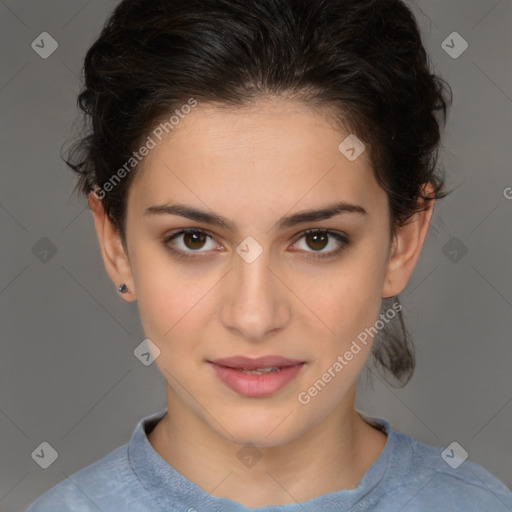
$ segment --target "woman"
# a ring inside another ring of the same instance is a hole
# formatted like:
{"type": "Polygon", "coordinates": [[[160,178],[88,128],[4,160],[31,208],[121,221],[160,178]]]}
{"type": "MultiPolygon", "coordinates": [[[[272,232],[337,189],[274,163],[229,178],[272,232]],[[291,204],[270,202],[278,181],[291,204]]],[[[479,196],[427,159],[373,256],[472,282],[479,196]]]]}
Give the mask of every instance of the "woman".
{"type": "Polygon", "coordinates": [[[129,442],[55,486],[31,506],[28,512],[103,510],[170,511],[308,510],[335,511],[512,510],[512,493],[483,468],[466,460],[456,445],[447,454],[394,431],[383,419],[365,417],[354,408],[356,381],[370,357],[396,383],[404,385],[414,370],[414,356],[404,328],[400,336],[390,328],[402,320],[397,295],[405,288],[421,252],[436,200],[446,196],[442,177],[436,175],[436,155],[450,100],[446,82],[432,74],[412,12],[400,0],[123,0],[115,10],[85,58],[85,87],[78,100],[90,123],[90,131],[70,155],[68,163],[79,175],[78,188],[88,196],[106,269],[124,301],[137,301],[146,338],[139,355],[155,362],[167,381],[167,409],[141,420],[129,442]]]}

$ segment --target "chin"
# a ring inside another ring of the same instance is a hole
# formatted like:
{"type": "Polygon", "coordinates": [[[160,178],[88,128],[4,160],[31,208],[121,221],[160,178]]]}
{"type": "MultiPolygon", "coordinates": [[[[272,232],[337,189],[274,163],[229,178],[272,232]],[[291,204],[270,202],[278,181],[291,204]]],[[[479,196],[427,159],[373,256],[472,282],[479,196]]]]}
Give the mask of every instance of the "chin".
{"type": "Polygon", "coordinates": [[[296,430],[296,426],[292,424],[292,418],[291,410],[287,413],[276,416],[275,414],[264,414],[255,416],[253,411],[250,418],[240,413],[236,417],[222,423],[228,432],[227,432],[217,425],[212,425],[221,436],[231,443],[237,445],[244,445],[249,443],[261,447],[273,447],[282,445],[291,441],[300,434],[296,430]]]}

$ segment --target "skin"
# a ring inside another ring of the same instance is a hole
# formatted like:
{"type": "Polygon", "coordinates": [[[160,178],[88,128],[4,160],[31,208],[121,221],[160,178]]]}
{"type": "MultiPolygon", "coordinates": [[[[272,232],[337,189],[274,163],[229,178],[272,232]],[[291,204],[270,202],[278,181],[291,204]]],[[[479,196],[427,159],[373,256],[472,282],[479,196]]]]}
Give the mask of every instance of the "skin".
{"type": "Polygon", "coordinates": [[[129,190],[126,226],[126,249],[93,193],[89,199],[105,266],[114,284],[126,283],[129,291],[121,297],[128,301],[137,300],[144,332],[161,352],[155,361],[166,380],[168,413],[148,436],[149,442],[164,460],[206,492],[252,507],[302,502],[335,490],[355,488],[385,446],[387,436],[363,420],[355,408],[355,383],[371,350],[370,342],[306,406],[298,402],[297,394],[308,389],[349,347],[358,334],[378,320],[382,298],[394,296],[404,290],[419,257],[433,211],[433,200],[400,229],[394,241],[390,239],[387,196],[375,181],[366,152],[351,162],[337,148],[348,134],[327,121],[324,114],[296,101],[266,98],[239,109],[222,109],[200,104],[143,160],[143,168],[129,190]],[[271,354],[307,361],[297,378],[275,394],[262,398],[238,395],[220,381],[205,360],[238,355],[257,357],[271,354]],[[237,226],[234,231],[173,215],[143,215],[146,208],[175,201],[222,215],[237,226]],[[277,220],[302,210],[317,209],[340,199],[363,207],[368,215],[348,213],[279,230],[277,220]],[[174,247],[193,254],[189,260],[178,259],[165,248],[164,237],[181,228],[203,228],[211,237],[198,242],[184,236],[174,240],[174,247]],[[311,229],[329,229],[346,234],[351,242],[337,255],[315,260],[315,254],[331,254],[342,245],[333,238],[317,240],[302,234],[311,229]],[[250,265],[237,254],[236,247],[249,235],[264,249],[250,265]],[[236,452],[246,443],[255,444],[262,458],[249,469],[239,459],[236,452]]]}

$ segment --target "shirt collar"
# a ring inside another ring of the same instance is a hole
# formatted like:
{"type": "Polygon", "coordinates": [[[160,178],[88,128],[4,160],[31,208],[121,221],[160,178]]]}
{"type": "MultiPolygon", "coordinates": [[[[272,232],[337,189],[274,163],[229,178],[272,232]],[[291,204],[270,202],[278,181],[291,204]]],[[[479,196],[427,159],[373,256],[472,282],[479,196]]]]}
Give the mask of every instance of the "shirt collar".
{"type": "Polygon", "coordinates": [[[131,466],[141,484],[161,508],[174,509],[210,511],[222,510],[226,512],[235,512],[248,511],[274,512],[286,510],[288,512],[304,512],[304,506],[309,510],[321,510],[325,512],[348,510],[362,500],[370,502],[379,499],[379,492],[386,475],[390,473],[388,469],[397,454],[396,446],[398,442],[396,434],[384,419],[365,417],[365,420],[383,431],[387,436],[386,444],[378,457],[366,472],[358,486],[354,489],[337,491],[322,495],[305,502],[276,506],[271,505],[258,508],[249,508],[228,499],[212,496],[178,472],[155,451],[148,439],[147,435],[166,414],[166,408],[139,421],[128,444],[128,455],[131,466]]]}

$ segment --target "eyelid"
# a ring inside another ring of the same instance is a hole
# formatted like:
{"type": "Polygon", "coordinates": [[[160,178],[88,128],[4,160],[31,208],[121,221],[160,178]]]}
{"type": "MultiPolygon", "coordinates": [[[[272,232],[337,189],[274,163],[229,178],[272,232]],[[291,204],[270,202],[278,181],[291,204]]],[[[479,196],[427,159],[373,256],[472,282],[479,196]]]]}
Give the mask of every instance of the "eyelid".
{"type": "MultiPolygon", "coordinates": [[[[300,250],[297,252],[304,252],[310,254],[307,258],[318,259],[334,257],[346,248],[351,242],[350,238],[344,233],[339,231],[327,228],[311,228],[300,232],[296,235],[295,240],[292,245],[294,245],[304,237],[310,234],[326,234],[330,237],[335,239],[342,246],[337,249],[326,252],[316,251],[304,251],[300,250]]],[[[183,259],[190,258],[202,257],[201,254],[210,252],[211,250],[184,251],[180,249],[175,249],[169,246],[169,242],[182,235],[189,233],[202,233],[212,240],[216,238],[207,230],[200,228],[180,228],[164,236],[163,241],[164,245],[174,254],[178,257],[183,259]]]]}
{"type": "Polygon", "coordinates": [[[215,237],[206,230],[201,228],[182,228],[174,231],[165,235],[163,239],[163,243],[174,253],[179,254],[185,254],[184,258],[185,257],[194,257],[194,254],[208,253],[209,251],[200,250],[192,251],[184,251],[180,249],[171,249],[168,244],[173,240],[178,237],[185,234],[190,233],[199,233],[203,234],[212,240],[215,240],[215,237]]]}
{"type": "Polygon", "coordinates": [[[344,233],[328,228],[312,228],[301,232],[293,244],[294,245],[300,241],[304,237],[309,234],[327,234],[330,238],[334,238],[341,246],[336,249],[327,252],[317,251],[305,251],[299,250],[299,252],[304,252],[309,255],[307,259],[315,259],[319,260],[324,259],[335,258],[351,244],[351,239],[344,233]]]}

